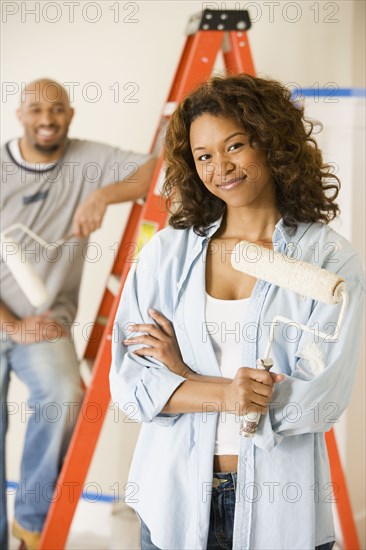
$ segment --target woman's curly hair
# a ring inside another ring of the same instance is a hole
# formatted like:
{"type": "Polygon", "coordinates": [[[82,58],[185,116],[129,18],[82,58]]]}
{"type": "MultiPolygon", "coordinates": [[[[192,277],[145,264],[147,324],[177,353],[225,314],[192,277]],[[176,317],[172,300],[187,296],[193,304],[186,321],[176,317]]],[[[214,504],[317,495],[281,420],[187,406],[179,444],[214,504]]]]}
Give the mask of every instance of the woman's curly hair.
{"type": "Polygon", "coordinates": [[[195,119],[204,114],[231,118],[242,125],[248,137],[250,146],[265,152],[268,166],[274,181],[277,205],[286,226],[296,229],[298,222],[310,222],[321,221],[327,223],[336,217],[340,209],[335,201],[340,187],[339,179],[331,172],[331,167],[323,162],[322,155],[312,135],[314,124],[304,118],[304,109],[291,100],[291,92],[278,81],[242,74],[227,77],[217,76],[202,84],[184,99],[173,114],[167,129],[165,140],[166,175],[163,187],[163,195],[173,207],[169,224],[178,229],[193,227],[198,234],[205,235],[205,229],[225,212],[226,204],[206,189],[197,173],[190,145],[190,126],[195,119]]]}

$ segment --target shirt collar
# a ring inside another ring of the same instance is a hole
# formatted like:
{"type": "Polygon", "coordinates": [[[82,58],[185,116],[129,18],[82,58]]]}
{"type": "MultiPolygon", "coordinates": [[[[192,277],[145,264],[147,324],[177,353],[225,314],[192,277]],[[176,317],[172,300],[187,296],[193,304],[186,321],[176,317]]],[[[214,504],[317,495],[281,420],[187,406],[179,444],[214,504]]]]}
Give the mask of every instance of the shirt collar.
{"type": "Polygon", "coordinates": [[[18,138],[12,140],[5,144],[5,148],[13,163],[15,164],[23,170],[34,173],[45,173],[50,171],[54,169],[63,159],[70,142],[70,138],[66,138],[64,147],[62,155],[57,161],[46,163],[31,163],[23,159],[20,151],[19,142],[18,138]]]}
{"type": "Polygon", "coordinates": [[[206,234],[206,238],[211,238],[211,237],[218,229],[221,225],[224,215],[221,215],[219,219],[214,222],[207,228],[206,234]]]}
{"type": "Polygon", "coordinates": [[[272,239],[274,245],[280,246],[282,244],[287,245],[291,242],[294,243],[298,243],[311,225],[311,222],[302,223],[304,222],[298,222],[297,229],[295,230],[285,225],[282,217],[277,223],[275,227],[272,239]]]}

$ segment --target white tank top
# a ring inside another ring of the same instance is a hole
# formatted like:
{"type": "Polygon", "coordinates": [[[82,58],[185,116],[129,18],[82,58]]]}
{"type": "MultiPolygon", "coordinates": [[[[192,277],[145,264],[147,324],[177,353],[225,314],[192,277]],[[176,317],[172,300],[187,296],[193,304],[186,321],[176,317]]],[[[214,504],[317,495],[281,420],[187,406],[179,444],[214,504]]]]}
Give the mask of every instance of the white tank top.
{"type": "MultiPolygon", "coordinates": [[[[243,328],[245,316],[245,311],[249,298],[237,300],[225,300],[214,298],[206,293],[206,302],[205,315],[207,332],[210,336],[220,369],[223,377],[234,378],[237,371],[241,364],[241,344],[243,336],[243,328]]],[[[217,430],[214,455],[237,455],[239,451],[240,435],[239,437],[240,419],[241,418],[231,413],[220,413],[217,430]]]]}

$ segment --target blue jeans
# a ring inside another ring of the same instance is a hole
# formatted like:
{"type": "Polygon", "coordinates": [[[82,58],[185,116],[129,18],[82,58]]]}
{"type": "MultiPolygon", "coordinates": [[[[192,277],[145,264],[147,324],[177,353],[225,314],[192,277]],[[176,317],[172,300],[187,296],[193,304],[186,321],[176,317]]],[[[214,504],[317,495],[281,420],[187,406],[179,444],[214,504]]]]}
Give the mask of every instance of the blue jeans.
{"type": "Polygon", "coordinates": [[[22,422],[28,421],[21,465],[19,485],[15,498],[15,518],[25,530],[41,532],[52,499],[53,491],[81,404],[83,395],[80,383],[78,361],[74,346],[66,337],[52,342],[41,342],[27,345],[15,343],[0,332],[0,399],[1,407],[0,430],[0,477],[1,491],[0,514],[0,546],[2,550],[7,548],[6,482],[5,461],[5,440],[9,415],[21,415],[22,422]],[[15,373],[20,380],[26,384],[29,394],[27,403],[7,403],[7,395],[11,371],[15,373]]]}
{"type": "Polygon", "coordinates": [[[232,546],[235,506],[235,494],[237,479],[237,473],[215,473],[213,481],[209,530],[207,546],[207,550],[213,550],[220,549],[231,550],[232,546]]]}
{"type": "MultiPolygon", "coordinates": [[[[213,481],[210,518],[209,532],[207,546],[207,550],[232,550],[235,503],[235,494],[237,477],[237,473],[215,473],[213,481]]],[[[141,525],[141,550],[159,550],[159,548],[152,543],[149,529],[140,519],[141,525]]],[[[315,550],[331,550],[335,542],[331,542],[320,546],[317,546],[315,550]]]]}

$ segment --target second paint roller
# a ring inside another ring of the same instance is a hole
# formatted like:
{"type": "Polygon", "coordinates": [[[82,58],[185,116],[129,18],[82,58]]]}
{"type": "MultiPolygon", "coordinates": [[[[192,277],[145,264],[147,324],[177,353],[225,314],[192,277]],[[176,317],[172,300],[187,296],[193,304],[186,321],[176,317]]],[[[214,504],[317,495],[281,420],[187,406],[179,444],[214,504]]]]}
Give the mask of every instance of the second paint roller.
{"type": "Polygon", "coordinates": [[[7,266],[22,291],[33,306],[37,308],[46,304],[49,299],[49,295],[46,287],[40,276],[36,271],[32,263],[27,260],[26,255],[21,254],[21,243],[8,236],[16,230],[20,230],[28,235],[43,247],[47,247],[51,245],[56,248],[62,245],[73,236],[70,235],[58,241],[52,243],[48,243],[29,228],[20,223],[16,223],[3,230],[0,234],[0,255],[3,261],[7,266]]]}
{"type": "MultiPolygon", "coordinates": [[[[319,337],[328,339],[326,341],[334,340],[338,337],[348,303],[348,296],[344,280],[336,274],[303,261],[295,259],[256,244],[241,240],[235,247],[232,253],[231,260],[232,267],[237,270],[280,287],[288,289],[302,295],[327,304],[336,304],[343,301],[337,324],[337,328],[332,335],[320,332],[319,337]]],[[[280,322],[294,324],[304,331],[313,332],[310,328],[293,320],[279,315],[274,318],[271,324],[269,338],[264,358],[256,360],[257,368],[268,370],[274,365],[270,355],[270,350],[273,339],[275,327],[280,322]]],[[[247,413],[243,418],[240,433],[247,437],[251,437],[255,434],[261,415],[257,413],[247,413]]]]}

